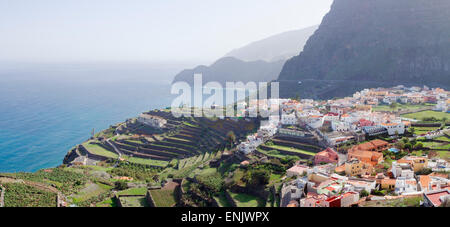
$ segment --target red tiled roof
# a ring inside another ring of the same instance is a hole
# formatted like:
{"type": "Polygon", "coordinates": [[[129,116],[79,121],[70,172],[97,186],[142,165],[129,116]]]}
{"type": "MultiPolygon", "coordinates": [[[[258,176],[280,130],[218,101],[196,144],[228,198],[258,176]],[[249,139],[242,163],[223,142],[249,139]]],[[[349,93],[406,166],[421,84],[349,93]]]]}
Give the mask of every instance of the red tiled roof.
{"type": "Polygon", "coordinates": [[[441,197],[450,195],[449,191],[448,190],[446,191],[442,191],[429,193],[425,194],[426,196],[432,203],[435,207],[439,207],[442,203],[442,201],[440,199],[441,197]]]}

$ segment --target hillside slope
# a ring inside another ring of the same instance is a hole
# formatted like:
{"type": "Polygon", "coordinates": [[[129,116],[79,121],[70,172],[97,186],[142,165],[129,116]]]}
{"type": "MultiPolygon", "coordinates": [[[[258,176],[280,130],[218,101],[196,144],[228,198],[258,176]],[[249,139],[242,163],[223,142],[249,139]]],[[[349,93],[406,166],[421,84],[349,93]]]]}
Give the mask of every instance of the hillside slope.
{"type": "Polygon", "coordinates": [[[219,82],[224,85],[225,81],[236,82],[240,81],[245,82],[253,81],[258,82],[266,82],[276,80],[286,60],[302,51],[305,44],[308,39],[318,27],[314,26],[308,28],[291,31],[276,35],[250,44],[241,48],[232,51],[222,58],[218,60],[210,66],[198,66],[193,69],[186,69],[175,76],[173,82],[184,81],[193,84],[193,74],[198,73],[203,74],[203,79],[204,83],[215,81],[219,82]]]}
{"type": "Polygon", "coordinates": [[[310,36],[317,30],[318,26],[316,25],[307,28],[290,31],[283,33],[258,41],[252,43],[243,47],[232,51],[225,55],[227,57],[234,57],[246,61],[254,61],[261,60],[269,62],[274,62],[282,60],[286,60],[296,55],[303,50],[303,48],[310,36]]]}
{"type": "Polygon", "coordinates": [[[284,61],[271,62],[259,61],[247,62],[231,57],[227,57],[220,59],[210,66],[199,66],[193,69],[185,70],[180,73],[175,77],[174,82],[183,81],[193,85],[193,78],[194,74],[203,74],[203,83],[214,81],[225,85],[225,82],[239,82],[237,81],[247,82],[251,81],[260,82],[275,80],[283,67],[284,61]]]}
{"type": "Polygon", "coordinates": [[[282,96],[293,96],[298,94],[304,97],[321,98],[328,98],[349,95],[358,89],[366,87],[386,86],[402,84],[407,85],[421,85],[450,87],[450,1],[444,0],[336,0],[333,4],[330,11],[324,18],[319,28],[308,41],[303,51],[297,56],[287,61],[280,74],[279,79],[281,86],[282,96]],[[296,81],[302,81],[301,85],[296,81]]]}

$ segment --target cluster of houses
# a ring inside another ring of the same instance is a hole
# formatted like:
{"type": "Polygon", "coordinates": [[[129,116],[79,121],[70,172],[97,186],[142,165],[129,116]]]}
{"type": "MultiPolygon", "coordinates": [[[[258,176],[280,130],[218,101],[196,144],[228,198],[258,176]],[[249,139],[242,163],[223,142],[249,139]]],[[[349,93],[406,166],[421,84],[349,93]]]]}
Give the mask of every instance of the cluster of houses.
{"type": "MultiPolygon", "coordinates": [[[[402,118],[399,116],[388,111],[380,112],[376,111],[372,111],[372,107],[383,103],[387,105],[395,102],[409,104],[420,104],[431,103],[435,104],[435,110],[444,111],[448,110],[449,97],[449,92],[439,88],[431,89],[427,87],[414,87],[408,88],[401,85],[393,88],[387,88],[365,89],[355,93],[352,97],[323,101],[317,101],[310,99],[303,99],[299,101],[290,99],[277,99],[251,100],[248,105],[245,103],[246,108],[244,112],[257,112],[269,108],[271,116],[267,122],[270,122],[270,131],[297,134],[299,134],[295,136],[302,137],[302,131],[287,130],[285,126],[296,125],[306,127],[311,130],[316,132],[327,145],[331,147],[350,142],[358,142],[365,141],[367,137],[371,137],[381,135],[397,136],[405,133],[411,125],[411,120],[402,118]]],[[[243,152],[247,154],[256,148],[262,140],[256,140],[250,137],[248,141],[241,146],[243,152]]],[[[261,137],[259,134],[255,137],[261,137]]]]}
{"type": "Polygon", "coordinates": [[[390,144],[380,140],[375,140],[357,145],[349,149],[346,162],[338,167],[339,155],[334,149],[328,148],[314,156],[314,167],[298,164],[287,170],[286,177],[295,179],[283,185],[281,193],[281,206],[288,207],[346,207],[356,205],[363,201],[361,192],[371,193],[375,190],[382,190],[398,196],[416,196],[423,195],[424,206],[439,206],[444,200],[449,199],[450,183],[448,171],[450,164],[444,160],[438,159],[430,160],[426,157],[407,156],[393,162],[390,168],[386,171],[377,171],[384,169],[384,159],[382,151],[390,149],[390,144]],[[433,173],[426,175],[415,175],[426,168],[432,169],[433,173]],[[442,174],[439,172],[447,172],[442,174]]]}

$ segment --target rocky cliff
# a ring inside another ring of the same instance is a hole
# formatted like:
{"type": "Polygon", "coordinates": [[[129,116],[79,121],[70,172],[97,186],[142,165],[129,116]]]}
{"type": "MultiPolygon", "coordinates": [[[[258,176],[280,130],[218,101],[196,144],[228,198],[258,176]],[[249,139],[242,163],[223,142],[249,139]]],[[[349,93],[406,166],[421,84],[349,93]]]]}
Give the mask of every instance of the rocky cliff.
{"type": "Polygon", "coordinates": [[[402,84],[407,85],[420,85],[450,87],[450,1],[444,0],[335,0],[330,11],[324,18],[319,28],[309,40],[301,53],[286,62],[279,76],[281,96],[290,96],[299,95],[304,97],[321,98],[328,98],[349,95],[359,89],[366,87],[386,86],[402,84]]]}

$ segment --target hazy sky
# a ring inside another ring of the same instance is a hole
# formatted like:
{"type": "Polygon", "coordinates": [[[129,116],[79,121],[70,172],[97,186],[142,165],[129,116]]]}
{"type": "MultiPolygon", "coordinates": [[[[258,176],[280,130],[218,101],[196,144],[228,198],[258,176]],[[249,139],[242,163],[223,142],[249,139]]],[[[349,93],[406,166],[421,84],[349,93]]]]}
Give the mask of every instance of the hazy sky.
{"type": "Polygon", "coordinates": [[[62,62],[73,61],[144,61],[148,62],[171,61],[214,61],[233,49],[263,38],[285,31],[302,28],[320,23],[324,15],[329,11],[332,0],[161,0],[0,0],[0,61],[62,62]]]}

